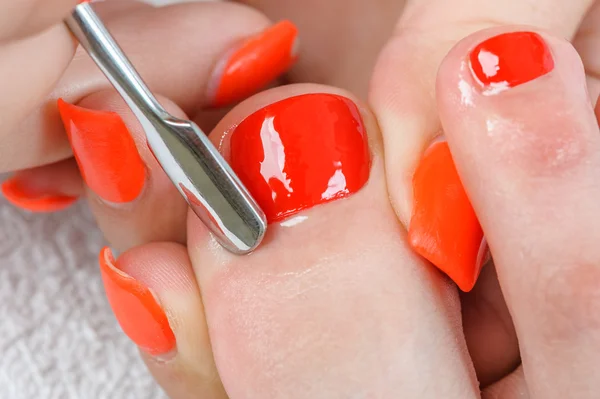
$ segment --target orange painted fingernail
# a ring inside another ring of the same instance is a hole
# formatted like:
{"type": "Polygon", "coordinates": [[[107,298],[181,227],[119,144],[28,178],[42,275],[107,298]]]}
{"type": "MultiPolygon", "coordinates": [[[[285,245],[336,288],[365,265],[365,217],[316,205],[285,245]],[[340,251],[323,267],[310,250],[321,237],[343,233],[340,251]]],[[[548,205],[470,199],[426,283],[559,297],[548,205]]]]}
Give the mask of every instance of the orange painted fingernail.
{"type": "Polygon", "coordinates": [[[259,34],[247,40],[232,53],[228,54],[222,61],[218,63],[213,74],[213,83],[209,88],[209,94],[213,99],[213,106],[223,106],[240,100],[253,94],[284,73],[292,66],[296,59],[297,27],[291,22],[286,20],[278,23],[259,34]]]}
{"type": "Polygon", "coordinates": [[[123,331],[135,344],[148,353],[155,356],[165,354],[173,350],[175,346],[175,338],[166,315],[164,311],[150,290],[139,282],[119,269],[109,248],[103,248],[100,253],[99,259],[101,274],[108,300],[115,315],[123,331]]]}
{"type": "Polygon", "coordinates": [[[138,197],[144,186],[146,179],[146,168],[137,150],[135,143],[122,119],[117,113],[91,110],[67,103],[59,98],[58,108],[81,173],[88,186],[105,201],[116,203],[123,203],[132,201],[138,197]]]}
{"type": "Polygon", "coordinates": [[[414,208],[408,231],[408,239],[413,249],[449,276],[466,293],[472,289],[479,275],[483,262],[482,252],[487,248],[481,227],[461,182],[446,142],[435,142],[425,153],[413,176],[414,208]]]}
{"type": "Polygon", "coordinates": [[[63,195],[59,193],[54,193],[41,191],[32,186],[27,184],[27,181],[15,176],[3,182],[0,187],[3,195],[12,205],[33,212],[53,212],[62,210],[70,206],[78,200],[78,197],[63,195]]]}

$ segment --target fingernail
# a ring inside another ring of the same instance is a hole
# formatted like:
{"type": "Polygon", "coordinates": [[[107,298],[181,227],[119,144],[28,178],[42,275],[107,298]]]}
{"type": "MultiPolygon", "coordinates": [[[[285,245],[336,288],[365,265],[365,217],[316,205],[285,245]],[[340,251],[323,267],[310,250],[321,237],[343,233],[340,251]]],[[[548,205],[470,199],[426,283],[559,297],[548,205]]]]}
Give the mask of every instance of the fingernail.
{"type": "Polygon", "coordinates": [[[416,170],[413,179],[414,206],[408,233],[409,242],[413,249],[445,273],[465,292],[471,291],[478,277],[481,267],[481,262],[478,257],[483,240],[483,232],[458,175],[447,142],[434,142],[425,153],[416,170]]]}
{"type": "Polygon", "coordinates": [[[96,111],[73,105],[59,99],[58,108],[81,173],[88,186],[100,197],[106,201],[114,203],[124,203],[132,201],[138,197],[144,186],[146,178],[146,171],[145,166],[138,152],[134,141],[121,117],[114,112],[96,111]]]}
{"type": "Polygon", "coordinates": [[[162,308],[150,290],[139,282],[119,269],[109,248],[103,248],[100,253],[99,259],[101,274],[107,297],[116,318],[124,332],[136,345],[151,355],[156,356],[168,353],[175,348],[175,338],[166,315],[162,308]]]}
{"type": "Polygon", "coordinates": [[[286,99],[267,106],[249,116],[233,130],[230,140],[230,164],[265,213],[269,222],[279,221],[310,207],[349,196],[357,191],[367,182],[370,171],[370,157],[365,129],[359,110],[350,99],[330,94],[308,94],[286,99]]]}
{"type": "Polygon", "coordinates": [[[28,184],[28,181],[15,176],[3,182],[0,186],[2,193],[8,202],[19,208],[33,212],[53,212],[62,210],[70,206],[78,200],[79,197],[69,196],[38,189],[35,185],[28,184]]]}
{"type": "Polygon", "coordinates": [[[297,27],[290,21],[281,21],[259,34],[248,39],[232,52],[228,54],[217,65],[213,74],[212,83],[209,87],[209,95],[213,100],[213,106],[224,106],[240,100],[253,94],[284,73],[292,66],[296,59],[297,33],[297,27]]]}
{"type": "Polygon", "coordinates": [[[482,86],[485,92],[492,94],[510,88],[523,84],[540,77],[552,71],[554,67],[554,61],[549,48],[544,40],[539,34],[531,32],[513,32],[499,35],[491,38],[478,45],[470,54],[470,60],[471,70],[475,78],[482,86]]]}

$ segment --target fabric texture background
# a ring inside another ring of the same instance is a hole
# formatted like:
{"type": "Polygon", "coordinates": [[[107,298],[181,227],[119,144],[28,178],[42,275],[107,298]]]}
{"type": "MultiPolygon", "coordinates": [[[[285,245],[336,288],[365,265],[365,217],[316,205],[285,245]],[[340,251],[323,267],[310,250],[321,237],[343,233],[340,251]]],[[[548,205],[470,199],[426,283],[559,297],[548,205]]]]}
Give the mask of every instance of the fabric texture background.
{"type": "MultiPolygon", "coordinates": [[[[32,214],[15,209],[0,197],[0,399],[160,399],[167,398],[150,376],[138,355],[137,349],[122,333],[106,301],[97,263],[97,255],[104,242],[85,204],[81,203],[67,211],[49,215],[32,214]]],[[[171,3],[177,0],[153,0],[154,3],[171,3]]]]}

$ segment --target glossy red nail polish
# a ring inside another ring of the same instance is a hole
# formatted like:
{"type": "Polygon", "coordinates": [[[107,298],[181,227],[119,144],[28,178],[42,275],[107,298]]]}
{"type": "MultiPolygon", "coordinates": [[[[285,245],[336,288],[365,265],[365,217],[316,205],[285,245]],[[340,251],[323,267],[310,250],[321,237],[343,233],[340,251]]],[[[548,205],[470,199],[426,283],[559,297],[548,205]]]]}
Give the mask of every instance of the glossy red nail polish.
{"type": "Polygon", "coordinates": [[[408,236],[409,242],[413,249],[449,276],[465,293],[472,289],[478,277],[485,258],[486,247],[482,229],[460,180],[447,143],[443,142],[436,142],[426,151],[415,172],[413,179],[413,192],[414,196],[413,213],[409,227],[408,236]]]}
{"type": "Polygon", "coordinates": [[[279,221],[302,210],[319,204],[346,197],[357,191],[367,182],[370,171],[370,157],[364,124],[357,106],[350,99],[330,94],[308,94],[286,99],[270,105],[249,116],[237,126],[230,136],[230,164],[265,213],[269,222],[279,221]]]}
{"type": "Polygon", "coordinates": [[[132,201],[138,197],[144,187],[146,179],[146,168],[138,152],[134,141],[121,117],[114,112],[96,111],[73,105],[59,99],[58,104],[59,111],[82,175],[88,186],[97,194],[106,201],[117,203],[123,203],[132,201]]]}
{"type": "Polygon", "coordinates": [[[539,34],[531,32],[510,32],[493,37],[478,45],[470,54],[470,63],[472,72],[476,80],[485,88],[500,90],[509,88],[523,84],[540,77],[552,71],[554,67],[554,61],[550,49],[544,40],[539,34]]]}

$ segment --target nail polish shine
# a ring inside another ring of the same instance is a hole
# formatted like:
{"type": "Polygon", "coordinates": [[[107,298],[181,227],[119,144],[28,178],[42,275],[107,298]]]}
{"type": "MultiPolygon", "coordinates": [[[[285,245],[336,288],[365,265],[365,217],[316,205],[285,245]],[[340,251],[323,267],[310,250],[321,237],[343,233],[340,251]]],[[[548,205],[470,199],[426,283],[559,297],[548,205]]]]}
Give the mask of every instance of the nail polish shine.
{"type": "Polygon", "coordinates": [[[554,67],[554,61],[550,50],[544,39],[539,34],[532,32],[510,32],[489,38],[474,48],[470,55],[470,64],[472,73],[475,79],[485,89],[495,89],[499,91],[521,85],[538,78],[552,71],[554,67]]]}
{"type": "Polygon", "coordinates": [[[252,114],[239,124],[231,134],[229,160],[231,166],[264,211],[270,223],[282,220],[305,209],[324,203],[347,197],[361,189],[368,179],[370,171],[370,156],[365,128],[358,108],[350,99],[330,94],[307,94],[286,99],[270,105],[252,114]]]}

